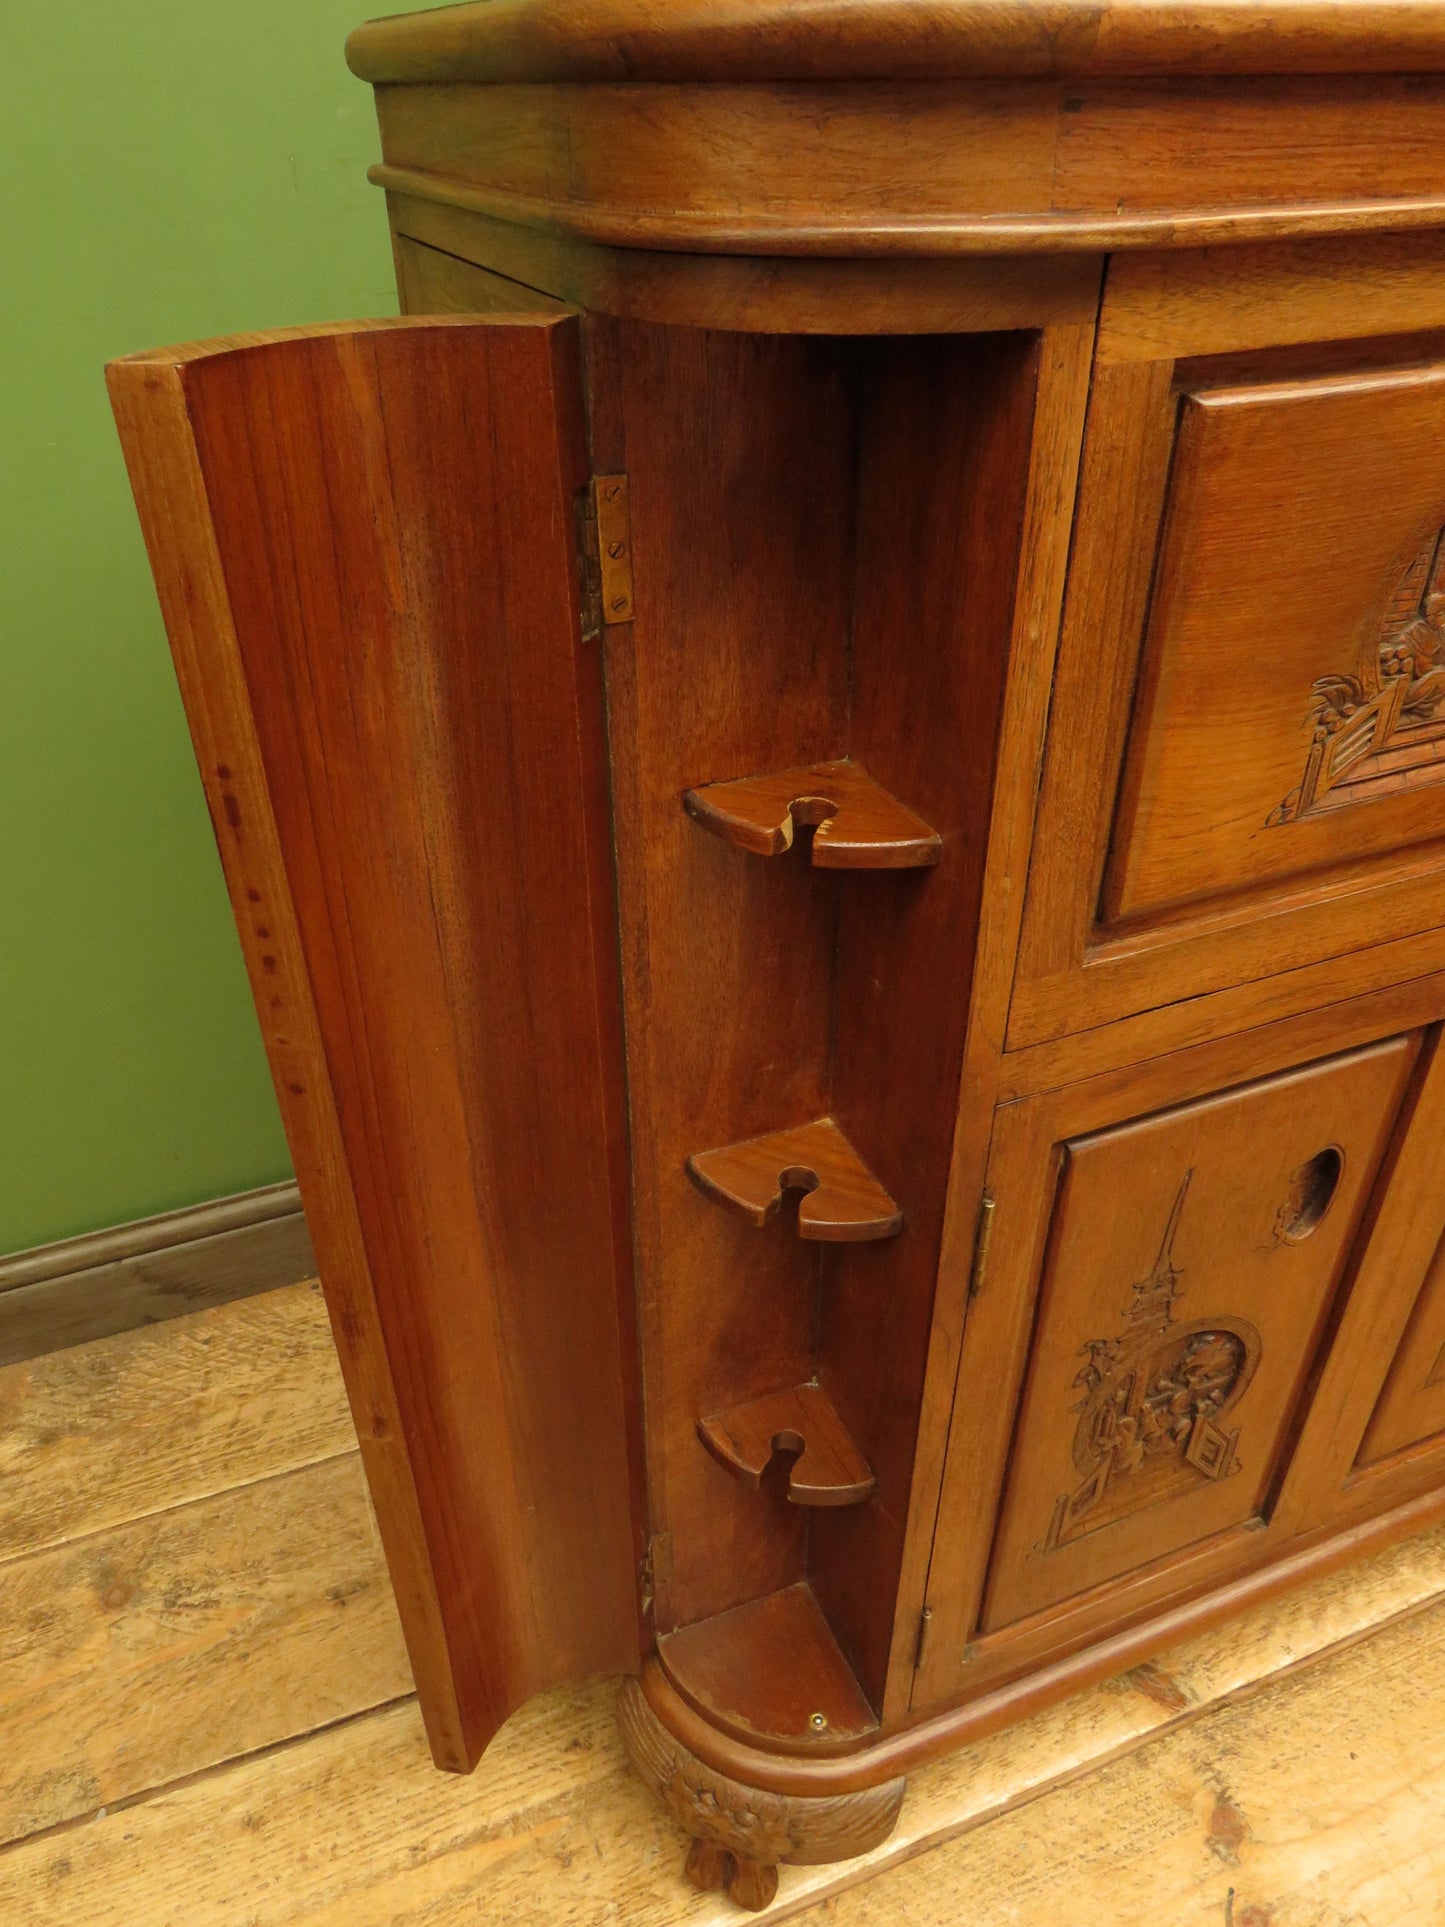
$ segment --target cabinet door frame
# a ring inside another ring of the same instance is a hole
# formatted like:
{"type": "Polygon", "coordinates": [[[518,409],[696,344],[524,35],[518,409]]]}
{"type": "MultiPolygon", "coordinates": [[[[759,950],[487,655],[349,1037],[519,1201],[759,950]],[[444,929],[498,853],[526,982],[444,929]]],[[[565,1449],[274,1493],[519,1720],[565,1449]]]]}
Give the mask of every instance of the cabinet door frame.
{"type": "Polygon", "coordinates": [[[1445,242],[1434,236],[1388,237],[1244,249],[1222,261],[1218,250],[1115,257],[1110,262],[1097,341],[1069,587],[1061,635],[1022,933],[1008,1027],[1008,1049],[1014,1050],[1355,951],[1362,989],[1445,963],[1445,869],[1434,846],[1286,882],[1268,895],[1209,900],[1169,918],[1111,929],[1098,918],[1170,485],[1180,391],[1194,379],[1188,362],[1337,343],[1384,341],[1445,329],[1445,242]]]}
{"type": "Polygon", "coordinates": [[[1406,1105],[1361,1232],[1361,1253],[1338,1329],[1302,1427],[1290,1476],[1281,1492],[1274,1518],[1288,1534],[1302,1535],[1345,1526],[1409,1500],[1445,1479],[1445,1430],[1426,1437],[1365,1466],[1358,1463],[1361,1446],[1445,1232],[1445,1187],[1439,1180],[1439,1145],[1445,1130],[1445,1036],[1428,1037],[1421,1072],[1406,1105]]]}
{"type": "MultiPolygon", "coordinates": [[[[1001,1105],[995,1115],[985,1190],[994,1203],[985,1268],[967,1311],[926,1595],[931,1621],[910,1704],[915,1714],[963,1700],[1245,1569],[1275,1560],[1306,1521],[1327,1514],[1322,1531],[1345,1515],[1335,1496],[1346,1477],[1393,1350],[1376,1339],[1369,1366],[1350,1382],[1347,1352],[1369,1326],[1369,1310],[1356,1313],[1357,1299],[1367,1298],[1382,1326],[1407,1320],[1415,1291],[1386,1315],[1382,1306],[1401,1262],[1414,1258],[1417,1284],[1437,1239],[1411,1230],[1404,1195],[1420,1178],[1435,1106],[1445,1122],[1445,1072],[1428,1037],[1361,1225],[1385,1224],[1382,1179],[1399,1167],[1403,1180],[1392,1194],[1388,1223],[1396,1227],[1395,1259],[1381,1243],[1364,1291],[1357,1291],[1350,1259],[1334,1303],[1350,1308],[1336,1335],[1325,1339],[1329,1360],[1285,1469],[1272,1511],[1269,1539],[1248,1523],[1155,1562],[1016,1628],[975,1638],[1033,1330],[1035,1298],[1063,1139],[1187,1102],[1438,1021],[1445,1012],[1445,971],[1313,1012],[1001,1105]],[[1332,1433],[1325,1409],[1357,1425],[1344,1466],[1324,1454],[1332,1433]],[[1423,1117],[1406,1160],[1405,1124],[1423,1117]],[[987,1401],[969,1396],[976,1385],[991,1388],[987,1401]]],[[[1350,1515],[1379,1507],[1373,1495],[1350,1515]]]]}

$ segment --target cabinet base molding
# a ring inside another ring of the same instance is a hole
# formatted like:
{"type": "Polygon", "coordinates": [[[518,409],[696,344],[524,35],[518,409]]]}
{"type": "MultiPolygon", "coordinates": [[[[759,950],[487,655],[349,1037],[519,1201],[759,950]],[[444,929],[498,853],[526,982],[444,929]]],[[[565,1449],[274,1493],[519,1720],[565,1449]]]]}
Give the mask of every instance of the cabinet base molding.
{"type": "MultiPolygon", "coordinates": [[[[709,1814],[706,1791],[723,1807],[742,1799],[758,1850],[772,1813],[812,1815],[801,1836],[803,1850],[778,1851],[772,1859],[808,1864],[853,1856],[885,1838],[892,1821],[862,1845],[864,1807],[850,1821],[843,1812],[848,1799],[889,1794],[895,1819],[906,1776],[942,1756],[1038,1713],[1061,1698],[1124,1672],[1213,1626],[1445,1520],[1445,1490],[1435,1490],[1360,1524],[1315,1540],[1294,1553],[967,1701],[865,1742],[852,1752],[810,1757],[749,1746],[714,1726],[677,1690],[655,1657],[624,1688],[619,1714],[628,1750],[642,1776],[689,1832],[701,1837],[700,1814],[709,1814]]],[[[736,1832],[725,1838],[715,1830],[709,1836],[736,1854],[745,1843],[736,1832]]]]}
{"type": "Polygon", "coordinates": [[[775,1895],[778,1863],[813,1865],[856,1857],[883,1843],[896,1824],[906,1787],[901,1777],[855,1791],[814,1797],[774,1793],[722,1773],[696,1757],[660,1719],[639,1679],[629,1679],[622,1689],[617,1714],[624,1743],[638,1773],[692,1839],[684,1869],[689,1879],[703,1891],[727,1890],[733,1900],[750,1911],[765,1908],[775,1895]]]}

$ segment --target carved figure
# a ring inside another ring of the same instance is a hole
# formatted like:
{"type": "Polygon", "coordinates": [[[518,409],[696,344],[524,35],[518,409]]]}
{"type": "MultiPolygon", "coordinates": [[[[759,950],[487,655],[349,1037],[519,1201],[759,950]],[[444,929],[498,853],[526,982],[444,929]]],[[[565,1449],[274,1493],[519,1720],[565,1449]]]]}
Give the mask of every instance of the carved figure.
{"type": "Polygon", "coordinates": [[[1192,1169],[1182,1178],[1152,1271],[1134,1285],[1120,1334],[1092,1340],[1083,1348],[1087,1361],[1073,1382],[1084,1389],[1072,1453],[1082,1481],[1056,1501],[1044,1552],[1169,1495],[1198,1476],[1214,1482],[1237,1468],[1238,1428],[1227,1430],[1218,1422],[1244,1392],[1260,1356],[1260,1338],[1252,1324],[1226,1316],[1177,1325],[1173,1316],[1184,1274],[1173,1262],[1173,1245],[1192,1178],[1192,1169]]]}
{"type": "Polygon", "coordinates": [[[1270,814],[1269,825],[1287,824],[1307,815],[1439,779],[1445,758],[1445,718],[1440,712],[1445,699],[1445,529],[1434,530],[1404,572],[1381,620],[1369,630],[1356,675],[1329,675],[1314,682],[1311,695],[1312,739],[1302,783],[1270,814]]]}

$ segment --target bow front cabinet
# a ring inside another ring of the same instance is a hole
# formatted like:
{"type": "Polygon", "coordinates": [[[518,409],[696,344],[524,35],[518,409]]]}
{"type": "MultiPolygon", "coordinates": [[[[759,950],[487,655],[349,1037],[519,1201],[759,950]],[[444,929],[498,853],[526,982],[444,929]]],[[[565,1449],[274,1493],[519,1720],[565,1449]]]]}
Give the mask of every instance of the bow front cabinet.
{"type": "Polygon", "coordinates": [[[628,1748],[692,1839],[690,1877],[763,1906],[782,1862],[848,1857],[888,1834],[911,1768],[1263,1597],[1445,1515],[1445,5],[849,0],[821,9],[757,0],[495,0],[363,26],[348,57],[376,92],[402,317],[222,340],[116,362],[111,387],[437,1762],[464,1771],[527,1697],[577,1675],[619,1673],[628,1748]]]}

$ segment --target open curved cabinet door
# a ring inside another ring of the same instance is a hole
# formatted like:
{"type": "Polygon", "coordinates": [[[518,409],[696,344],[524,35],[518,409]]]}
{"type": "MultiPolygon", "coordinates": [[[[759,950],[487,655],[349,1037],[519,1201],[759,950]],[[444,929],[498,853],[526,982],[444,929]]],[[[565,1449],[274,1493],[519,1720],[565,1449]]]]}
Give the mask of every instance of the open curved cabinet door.
{"type": "Polygon", "coordinates": [[[576,501],[587,475],[574,318],[509,316],[303,329],[144,354],[112,365],[109,383],[306,1209],[436,1762],[468,1769],[509,1712],[549,1683],[638,1665],[635,1377],[619,995],[600,660],[582,628],[576,501]]]}

